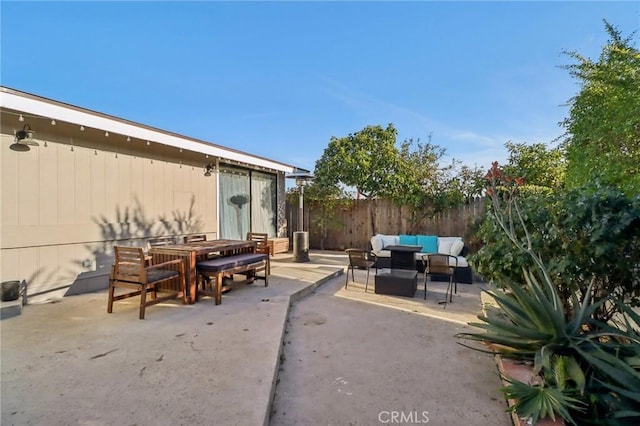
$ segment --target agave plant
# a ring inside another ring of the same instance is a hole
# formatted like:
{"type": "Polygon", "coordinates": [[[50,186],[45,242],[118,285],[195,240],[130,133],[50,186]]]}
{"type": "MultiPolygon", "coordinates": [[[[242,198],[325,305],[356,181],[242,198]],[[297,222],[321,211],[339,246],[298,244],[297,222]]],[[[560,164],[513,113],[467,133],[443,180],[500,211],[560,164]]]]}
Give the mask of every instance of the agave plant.
{"type": "Polygon", "coordinates": [[[621,424],[640,421],[640,339],[639,332],[640,316],[627,306],[614,299],[612,303],[620,303],[620,326],[599,323],[593,319],[593,314],[604,300],[592,303],[590,299],[591,290],[586,292],[583,301],[572,295],[572,315],[569,320],[565,319],[565,309],[555,286],[543,272],[540,280],[532,271],[524,272],[525,284],[510,283],[508,292],[495,289],[484,290],[495,300],[500,309],[498,316],[489,311],[478,318],[483,322],[470,324],[485,332],[458,333],[458,338],[482,342],[489,345],[489,352],[512,358],[529,360],[533,362],[533,372],[538,379],[532,383],[524,383],[506,377],[507,385],[502,389],[506,396],[519,401],[512,407],[520,416],[530,418],[534,421],[542,417],[559,415],[572,424],[577,424],[574,415],[583,424],[591,418],[600,421],[616,419],[621,424]]]}

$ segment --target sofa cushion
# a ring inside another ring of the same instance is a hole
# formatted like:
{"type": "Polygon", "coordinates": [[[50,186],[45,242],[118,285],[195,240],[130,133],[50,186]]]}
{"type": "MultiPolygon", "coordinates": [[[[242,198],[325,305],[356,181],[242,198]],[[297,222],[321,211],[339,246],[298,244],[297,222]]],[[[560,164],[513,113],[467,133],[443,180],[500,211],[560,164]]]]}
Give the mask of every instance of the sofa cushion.
{"type": "Polygon", "coordinates": [[[450,254],[454,256],[459,256],[462,251],[464,247],[464,242],[461,240],[457,240],[452,243],[450,251],[450,254]]]}
{"type": "Polygon", "coordinates": [[[410,235],[400,234],[399,237],[399,244],[402,245],[418,245],[417,240],[417,236],[415,235],[410,235]]]}
{"type": "Polygon", "coordinates": [[[438,237],[431,235],[417,235],[417,245],[423,246],[422,247],[421,253],[436,253],[438,250],[438,237]]]}
{"type": "Polygon", "coordinates": [[[464,256],[456,256],[458,261],[457,266],[460,268],[464,268],[469,267],[469,264],[467,260],[464,256]]]}
{"type": "Polygon", "coordinates": [[[391,256],[391,251],[389,250],[385,250],[383,249],[376,253],[376,256],[379,258],[390,258],[391,256]]]}
{"type": "Polygon", "coordinates": [[[438,237],[438,242],[437,253],[444,254],[451,254],[451,247],[455,241],[462,241],[462,237],[438,237]]]}
{"type": "Polygon", "coordinates": [[[383,248],[387,247],[391,245],[398,245],[399,243],[399,236],[397,235],[384,235],[380,234],[383,244],[383,248]]]}
{"type": "Polygon", "coordinates": [[[383,249],[383,242],[382,237],[379,233],[371,238],[371,244],[373,253],[377,253],[383,249]]]}

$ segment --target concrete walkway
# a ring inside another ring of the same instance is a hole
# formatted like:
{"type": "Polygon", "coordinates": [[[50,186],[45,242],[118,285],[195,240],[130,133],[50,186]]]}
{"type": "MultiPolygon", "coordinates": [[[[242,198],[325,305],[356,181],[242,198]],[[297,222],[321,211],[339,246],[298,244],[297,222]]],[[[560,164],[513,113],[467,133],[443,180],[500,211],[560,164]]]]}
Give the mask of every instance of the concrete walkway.
{"type": "MultiPolygon", "coordinates": [[[[67,297],[57,303],[25,306],[22,315],[0,321],[1,363],[1,425],[209,425],[364,424],[391,423],[393,414],[404,423],[425,423],[425,411],[430,424],[510,425],[502,396],[495,390],[501,386],[491,357],[457,346],[452,334],[467,327],[464,322],[473,319],[480,306],[477,285],[463,285],[446,310],[436,303],[440,290],[436,285],[430,287],[426,303],[420,289],[414,299],[374,295],[372,274],[367,294],[361,284],[351,284],[345,291],[343,271],[348,259],[341,252],[310,253],[311,263],[293,264],[290,253],[274,256],[269,287],[264,288],[262,282],[224,294],[222,305],[216,306],[210,298],[188,307],[176,301],[149,307],[144,321],[138,320],[136,300],[116,302],[113,314],[106,314],[106,292],[67,297]]],[[[356,281],[364,283],[365,271],[356,271],[356,281]]]]}

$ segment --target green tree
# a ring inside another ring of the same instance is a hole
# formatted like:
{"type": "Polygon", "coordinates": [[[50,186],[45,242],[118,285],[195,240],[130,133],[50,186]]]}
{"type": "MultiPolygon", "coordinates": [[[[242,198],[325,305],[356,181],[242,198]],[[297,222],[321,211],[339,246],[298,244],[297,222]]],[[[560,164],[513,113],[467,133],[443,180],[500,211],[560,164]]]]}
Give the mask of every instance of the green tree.
{"type": "Polygon", "coordinates": [[[391,122],[386,129],[380,126],[368,126],[361,130],[342,138],[332,137],[322,156],[316,163],[314,174],[319,185],[326,187],[338,185],[355,188],[359,196],[373,200],[369,205],[369,213],[371,234],[375,234],[375,212],[374,203],[377,197],[392,196],[402,177],[400,172],[398,152],[396,146],[397,130],[391,122]]]}
{"type": "Polygon", "coordinates": [[[570,115],[561,124],[568,130],[565,145],[567,161],[567,186],[576,187],[595,181],[611,184],[621,189],[628,195],[640,195],[640,52],[631,45],[632,35],[624,39],[618,30],[605,21],[605,27],[610,38],[604,47],[598,60],[593,61],[575,52],[564,52],[577,62],[566,67],[581,85],[581,90],[570,102],[570,115]]]}
{"type": "MultiPolygon", "coordinates": [[[[312,184],[306,187],[304,195],[305,203],[313,213],[310,217],[310,233],[317,235],[320,239],[320,249],[324,250],[326,241],[330,231],[340,229],[345,226],[336,213],[337,209],[348,208],[355,201],[347,194],[345,190],[338,185],[321,185],[314,181],[312,184]]],[[[298,190],[294,188],[290,193],[296,197],[289,197],[292,206],[299,204],[298,190]]]]}
{"type": "Polygon", "coordinates": [[[531,144],[507,142],[505,146],[509,152],[509,157],[508,162],[504,167],[504,172],[509,175],[523,178],[525,187],[550,190],[554,191],[562,187],[564,183],[566,169],[563,152],[561,148],[548,148],[546,144],[540,143],[531,144]]]}
{"type": "MultiPolygon", "coordinates": [[[[413,228],[424,218],[430,218],[447,209],[461,204],[469,197],[481,194],[484,184],[484,173],[481,169],[462,166],[455,159],[448,164],[442,165],[442,161],[446,153],[445,149],[431,143],[431,136],[427,143],[423,143],[409,139],[404,141],[401,145],[399,153],[400,159],[399,166],[403,170],[402,177],[395,182],[398,186],[394,192],[393,199],[398,205],[409,206],[411,213],[411,223],[413,228]]],[[[415,228],[408,232],[416,232],[415,228]]]]}

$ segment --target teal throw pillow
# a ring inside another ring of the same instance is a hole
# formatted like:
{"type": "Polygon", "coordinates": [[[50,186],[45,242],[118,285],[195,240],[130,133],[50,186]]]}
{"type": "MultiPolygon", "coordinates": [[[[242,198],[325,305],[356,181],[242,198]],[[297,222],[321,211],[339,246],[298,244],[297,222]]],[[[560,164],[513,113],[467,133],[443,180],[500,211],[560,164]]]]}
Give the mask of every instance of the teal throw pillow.
{"type": "Polygon", "coordinates": [[[433,235],[417,235],[417,244],[422,246],[421,253],[438,253],[438,237],[433,235]]]}
{"type": "Polygon", "coordinates": [[[399,244],[402,245],[418,245],[417,239],[417,235],[405,235],[401,234],[400,236],[399,234],[399,244]]]}

